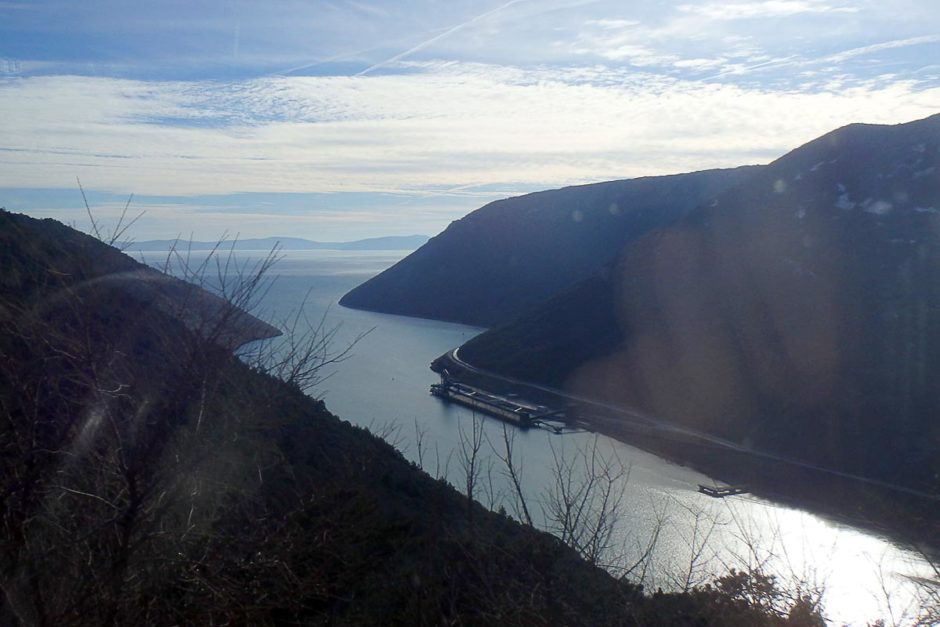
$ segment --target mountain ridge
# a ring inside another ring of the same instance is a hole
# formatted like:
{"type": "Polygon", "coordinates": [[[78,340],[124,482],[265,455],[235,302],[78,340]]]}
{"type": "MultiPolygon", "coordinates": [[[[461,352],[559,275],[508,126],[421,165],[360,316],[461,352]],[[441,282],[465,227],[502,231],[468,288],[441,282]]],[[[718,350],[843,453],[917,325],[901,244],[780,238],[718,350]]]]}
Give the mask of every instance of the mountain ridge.
{"type": "Polygon", "coordinates": [[[740,182],[760,169],[760,165],[737,168],[595,183],[544,191],[494,201],[454,222],[408,257],[344,295],[339,304],[347,307],[450,321],[479,326],[492,326],[512,319],[562,289],[591,274],[618,254],[627,241],[680,217],[704,200],[740,182]]]}

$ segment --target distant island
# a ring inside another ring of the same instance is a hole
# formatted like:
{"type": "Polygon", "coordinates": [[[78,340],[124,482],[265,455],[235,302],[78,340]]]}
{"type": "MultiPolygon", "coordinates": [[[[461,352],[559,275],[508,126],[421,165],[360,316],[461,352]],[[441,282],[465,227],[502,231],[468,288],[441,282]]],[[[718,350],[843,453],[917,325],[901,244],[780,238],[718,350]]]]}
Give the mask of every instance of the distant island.
{"type": "MultiPolygon", "coordinates": [[[[275,237],[240,239],[225,242],[222,248],[240,250],[271,250],[276,244],[283,250],[354,250],[358,251],[379,250],[415,250],[425,244],[430,237],[424,235],[408,235],[404,236],[388,236],[341,242],[322,242],[293,237],[275,237]]],[[[179,239],[152,240],[131,242],[123,249],[128,252],[165,251],[175,248],[195,251],[212,249],[218,246],[218,241],[194,241],[179,239]]]]}

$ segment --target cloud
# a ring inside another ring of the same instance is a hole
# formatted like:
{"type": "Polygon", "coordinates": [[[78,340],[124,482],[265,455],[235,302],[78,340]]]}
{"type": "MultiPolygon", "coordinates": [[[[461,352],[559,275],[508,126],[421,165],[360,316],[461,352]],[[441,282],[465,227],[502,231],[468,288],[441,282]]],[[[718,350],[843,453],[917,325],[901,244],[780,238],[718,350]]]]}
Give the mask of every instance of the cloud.
{"type": "Polygon", "coordinates": [[[585,26],[596,26],[604,29],[613,30],[617,30],[636,27],[641,25],[641,22],[635,20],[603,18],[605,19],[596,19],[584,21],[585,26]]]}
{"type": "Polygon", "coordinates": [[[799,92],[702,83],[608,67],[519,69],[479,64],[415,63],[407,74],[359,77],[277,77],[223,84],[214,82],[146,82],[69,76],[0,80],[0,187],[72,188],[77,174],[89,188],[125,193],[184,196],[249,192],[337,193],[388,193],[411,197],[446,194],[465,195],[468,188],[489,183],[505,191],[766,161],[832,128],[854,121],[898,122],[934,114],[940,88],[926,88],[909,81],[839,84],[839,91],[799,92]]]}
{"type": "Polygon", "coordinates": [[[574,43],[568,46],[568,50],[575,55],[594,56],[610,61],[626,62],[636,67],[646,67],[673,63],[681,59],[674,54],[665,50],[656,30],[646,28],[638,21],[621,19],[586,20],[574,43]]]}
{"type": "Polygon", "coordinates": [[[813,0],[764,0],[751,2],[707,3],[698,5],[692,4],[684,4],[677,7],[680,12],[692,13],[716,20],[732,20],[762,18],[776,18],[792,16],[803,14],[838,13],[853,13],[858,12],[859,8],[849,6],[828,4],[824,2],[813,0]]]}
{"type": "MultiPolygon", "coordinates": [[[[495,197],[568,184],[766,161],[832,128],[851,122],[900,122],[936,113],[940,78],[927,66],[940,39],[929,30],[939,14],[935,3],[908,0],[902,6],[845,0],[683,0],[679,3],[625,3],[620,0],[488,0],[482,10],[476,1],[376,3],[371,0],[286,0],[265,4],[213,0],[176,7],[165,4],[0,2],[8,19],[0,24],[8,50],[0,61],[0,189],[0,205],[11,205],[13,188],[73,190],[76,174],[92,190],[199,199],[269,194],[280,215],[326,212],[328,205],[283,207],[284,196],[320,194],[335,200],[368,195],[356,211],[380,221],[383,207],[391,209],[386,228],[415,217],[416,206],[449,219],[495,197]]],[[[242,198],[237,209],[214,201],[213,220],[239,225],[237,215],[250,212],[253,200],[242,198]]],[[[151,198],[155,213],[181,220],[198,212],[189,206],[175,213],[151,198]]]]}
{"type": "MultiPolygon", "coordinates": [[[[768,59],[752,65],[737,63],[731,63],[726,65],[720,73],[707,78],[711,79],[735,75],[739,76],[759,70],[776,69],[787,67],[805,67],[825,65],[834,66],[840,63],[843,73],[834,79],[838,81],[847,76],[844,72],[844,63],[853,59],[881,51],[892,50],[915,46],[940,43],[940,36],[931,35],[886,41],[850,49],[814,58],[807,58],[796,55],[780,58],[768,59]]],[[[926,68],[923,67],[911,70],[912,75],[923,73],[926,68]]],[[[811,70],[802,74],[809,75],[815,71],[811,70]]]]}
{"type": "Polygon", "coordinates": [[[681,59],[674,62],[673,65],[679,68],[688,68],[698,70],[704,70],[713,69],[724,65],[727,63],[727,59],[723,58],[715,58],[711,59],[705,58],[694,58],[690,59],[681,59]]]}

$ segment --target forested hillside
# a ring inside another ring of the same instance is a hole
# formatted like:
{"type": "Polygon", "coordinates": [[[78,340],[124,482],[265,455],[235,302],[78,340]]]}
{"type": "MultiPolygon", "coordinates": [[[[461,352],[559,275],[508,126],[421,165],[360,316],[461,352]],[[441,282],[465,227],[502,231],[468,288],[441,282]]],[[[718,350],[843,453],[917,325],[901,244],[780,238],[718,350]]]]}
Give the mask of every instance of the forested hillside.
{"type": "Polygon", "coordinates": [[[550,296],[584,278],[617,257],[626,244],[650,230],[672,223],[702,202],[746,179],[760,168],[744,167],[731,170],[716,170],[676,175],[623,180],[545,191],[493,202],[452,223],[448,228],[399,263],[347,293],[340,302],[343,306],[492,327],[509,321],[550,296]]]}

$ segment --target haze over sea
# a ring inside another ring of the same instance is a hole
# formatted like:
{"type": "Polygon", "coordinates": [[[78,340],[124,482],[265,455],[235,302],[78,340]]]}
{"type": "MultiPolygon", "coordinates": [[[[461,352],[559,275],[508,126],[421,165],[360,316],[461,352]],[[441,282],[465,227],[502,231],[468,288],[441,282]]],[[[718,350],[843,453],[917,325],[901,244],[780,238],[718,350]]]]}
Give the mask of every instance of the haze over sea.
{"type": "MultiPolygon", "coordinates": [[[[606,456],[616,455],[630,469],[618,539],[631,561],[643,553],[658,525],[661,529],[644,582],[650,589],[676,587],[675,578],[684,580],[694,553],[701,552],[692,572],[693,584],[715,575],[761,563],[787,584],[799,580],[825,588],[824,603],[828,620],[834,624],[863,624],[879,616],[900,621],[914,599],[908,576],[929,575],[929,567],[915,554],[897,547],[881,537],[799,510],[770,503],[749,495],[714,500],[697,492],[698,484],[713,484],[712,478],[601,435],[597,446],[606,456]]],[[[418,463],[420,438],[424,470],[445,477],[460,490],[464,475],[459,460],[461,433],[469,434],[474,417],[469,410],[442,402],[427,392],[437,377],[428,367],[431,360],[483,330],[475,327],[347,309],[336,305],[342,294],[406,256],[407,251],[311,251],[284,251],[272,274],[276,277],[261,306],[260,316],[276,323],[286,319],[304,303],[310,323],[318,324],[325,312],[326,328],[337,328],[333,348],[342,349],[366,332],[347,358],[311,394],[323,398],[330,410],[344,420],[383,434],[410,460],[418,463]]],[[[535,429],[516,432],[514,457],[521,461],[523,486],[535,518],[541,518],[539,508],[551,486],[554,456],[569,456],[592,445],[595,435],[587,433],[556,435],[535,429]]],[[[492,448],[502,445],[503,422],[484,417],[484,474],[481,501],[511,511],[508,481],[492,448]]],[[[241,261],[262,259],[268,251],[238,251],[235,257],[241,261]]],[[[146,252],[144,261],[161,266],[166,255],[146,252]]],[[[207,253],[193,252],[191,261],[200,262],[207,253]]]]}

